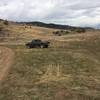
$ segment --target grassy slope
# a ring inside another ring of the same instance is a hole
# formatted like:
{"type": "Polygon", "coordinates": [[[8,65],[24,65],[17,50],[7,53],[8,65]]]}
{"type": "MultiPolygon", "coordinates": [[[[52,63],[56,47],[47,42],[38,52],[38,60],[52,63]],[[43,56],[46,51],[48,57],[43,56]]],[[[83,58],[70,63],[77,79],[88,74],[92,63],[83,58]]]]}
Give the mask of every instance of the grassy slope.
{"type": "Polygon", "coordinates": [[[19,40],[8,40],[8,44],[4,41],[2,45],[12,48],[15,53],[15,61],[10,72],[8,76],[5,80],[0,88],[0,100],[67,100],[100,100],[100,32],[94,32],[77,35],[69,35],[55,38],[51,33],[53,29],[49,29],[34,27],[31,29],[29,28],[22,31],[23,26],[18,26],[14,25],[8,27],[13,27],[11,31],[15,31],[13,32],[12,32],[11,37],[15,37],[14,38],[18,36],[17,34],[21,32],[24,34],[20,35],[19,40]],[[23,44],[24,43],[34,37],[46,39],[51,39],[52,41],[50,48],[46,49],[27,49],[23,44]],[[11,45],[12,41],[14,42],[12,43],[20,42],[18,41],[20,40],[22,44],[21,45],[17,45],[17,47],[15,44],[11,45]],[[48,32],[49,35],[41,35],[42,32],[48,32]],[[23,40],[21,39],[23,35],[23,40]],[[33,31],[34,28],[34,33],[33,31]]]}
{"type": "Polygon", "coordinates": [[[20,43],[26,43],[24,42],[31,40],[29,39],[37,38],[41,38],[39,39],[44,38],[45,35],[45,39],[49,39],[49,36],[52,36],[52,31],[53,33],[54,29],[43,28],[39,27],[31,26],[31,29],[30,26],[20,25],[13,23],[14,24],[10,24],[7,26],[8,25],[3,25],[4,29],[8,30],[9,37],[8,34],[6,37],[5,35],[5,40],[2,42],[7,42],[11,43],[13,40],[13,43],[17,43],[15,42],[20,43]]]}

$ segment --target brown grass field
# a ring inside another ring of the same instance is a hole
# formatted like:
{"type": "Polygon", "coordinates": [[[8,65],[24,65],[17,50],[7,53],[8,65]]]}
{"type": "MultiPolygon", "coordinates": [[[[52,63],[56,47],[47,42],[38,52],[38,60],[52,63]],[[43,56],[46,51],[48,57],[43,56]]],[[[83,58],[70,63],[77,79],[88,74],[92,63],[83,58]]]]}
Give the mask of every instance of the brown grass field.
{"type": "Polygon", "coordinates": [[[32,26],[33,27],[27,26],[25,29],[25,26],[12,23],[8,25],[8,26],[0,24],[5,29],[4,32],[8,34],[7,35],[0,37],[0,76],[4,75],[4,76],[0,81],[0,100],[100,100],[100,30],[88,31],[84,33],[72,34],[71,34],[60,36],[55,36],[51,33],[56,30],[52,29],[32,26]],[[46,49],[39,48],[29,49],[25,47],[25,43],[32,40],[33,39],[38,39],[46,40],[50,41],[50,47],[46,49]],[[8,68],[6,71],[2,71],[2,69],[5,69],[8,68]]]}

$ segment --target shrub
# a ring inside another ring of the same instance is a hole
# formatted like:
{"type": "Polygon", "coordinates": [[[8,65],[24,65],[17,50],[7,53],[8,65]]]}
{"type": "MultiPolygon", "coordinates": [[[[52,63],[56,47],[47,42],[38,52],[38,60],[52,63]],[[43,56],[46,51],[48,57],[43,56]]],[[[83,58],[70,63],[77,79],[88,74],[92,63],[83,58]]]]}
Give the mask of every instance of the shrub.
{"type": "Polygon", "coordinates": [[[85,31],[85,29],[81,28],[79,28],[75,31],[79,33],[84,33],[85,31]]]}
{"type": "Polygon", "coordinates": [[[7,20],[5,20],[4,23],[4,25],[8,25],[9,24],[7,20]]]}

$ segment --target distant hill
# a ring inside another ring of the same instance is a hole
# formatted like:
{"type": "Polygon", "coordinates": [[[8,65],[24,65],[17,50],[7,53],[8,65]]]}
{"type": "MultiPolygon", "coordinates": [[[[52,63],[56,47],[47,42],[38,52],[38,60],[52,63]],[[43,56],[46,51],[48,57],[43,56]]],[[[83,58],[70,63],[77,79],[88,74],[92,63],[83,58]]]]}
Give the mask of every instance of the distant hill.
{"type": "MultiPolygon", "coordinates": [[[[59,29],[68,30],[81,29],[79,28],[84,29],[95,29],[91,27],[83,27],[79,26],[81,27],[76,26],[64,25],[51,23],[46,23],[37,21],[29,22],[18,22],[8,21],[9,23],[14,24],[15,23],[20,24],[24,24],[29,25],[42,27],[47,28],[59,29]]],[[[0,23],[1,22],[7,21],[7,20],[0,19],[0,23]]],[[[100,25],[97,26],[100,28],[100,25]]]]}
{"type": "Polygon", "coordinates": [[[89,27],[82,28],[84,27],[78,27],[67,25],[63,25],[50,23],[49,24],[41,22],[36,22],[38,21],[34,22],[19,22],[20,24],[24,24],[36,26],[50,28],[59,29],[63,29],[68,30],[69,28],[69,30],[73,29],[71,30],[79,28],[88,29],[94,29],[89,27]]]}
{"type": "Polygon", "coordinates": [[[29,22],[25,24],[30,24],[36,26],[44,27],[57,29],[71,29],[76,28],[68,25],[64,25],[54,24],[52,23],[48,24],[41,22],[29,22]]]}
{"type": "MultiPolygon", "coordinates": [[[[93,27],[83,27],[79,26],[81,27],[76,26],[64,25],[51,23],[46,23],[37,21],[29,22],[17,22],[11,21],[0,19],[0,23],[2,23],[6,22],[12,24],[23,24],[35,26],[47,28],[58,29],[67,30],[71,30],[82,29],[89,30],[87,29],[91,30],[95,30],[94,29],[93,27]]],[[[100,25],[96,26],[100,28],[100,25]]]]}

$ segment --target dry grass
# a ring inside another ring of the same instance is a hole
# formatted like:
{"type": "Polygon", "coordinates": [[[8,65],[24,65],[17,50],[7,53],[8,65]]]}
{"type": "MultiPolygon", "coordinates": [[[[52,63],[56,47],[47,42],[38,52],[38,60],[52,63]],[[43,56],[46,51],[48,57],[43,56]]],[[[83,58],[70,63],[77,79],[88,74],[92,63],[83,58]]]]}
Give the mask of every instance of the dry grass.
{"type": "Polygon", "coordinates": [[[9,37],[6,37],[5,41],[3,41],[0,45],[9,47],[10,48],[15,52],[15,56],[14,63],[8,75],[0,88],[0,100],[67,100],[100,100],[100,32],[98,31],[93,31],[82,34],[75,34],[67,35],[59,37],[58,36],[54,36],[50,33],[54,30],[45,28],[37,27],[31,27],[33,28],[28,27],[24,30],[24,26],[19,26],[15,24],[16,25],[10,25],[7,27],[11,33],[9,37]],[[25,48],[24,44],[32,39],[33,38],[40,38],[46,40],[50,40],[51,44],[49,48],[47,49],[38,49],[40,48],[29,49],[25,48]]]}
{"type": "Polygon", "coordinates": [[[62,70],[62,65],[57,64],[59,65],[55,65],[51,64],[51,65],[46,66],[47,68],[47,72],[46,70],[45,74],[40,77],[40,81],[37,83],[35,84],[48,83],[53,81],[53,82],[57,81],[55,82],[59,81],[66,80],[72,77],[70,76],[72,75],[64,75],[61,70],[62,70]]]}
{"type": "Polygon", "coordinates": [[[24,43],[31,40],[31,39],[35,38],[47,40],[50,39],[51,35],[52,37],[52,32],[56,30],[54,29],[44,28],[33,26],[32,25],[30,29],[30,26],[23,25],[13,24],[12,23],[10,24],[7,26],[8,25],[3,25],[2,23],[1,27],[2,25],[4,29],[8,30],[8,33],[6,34],[10,34],[5,36],[6,37],[0,37],[0,40],[4,39],[3,43],[4,42],[10,42],[17,43],[15,42],[20,43],[24,43]]]}

